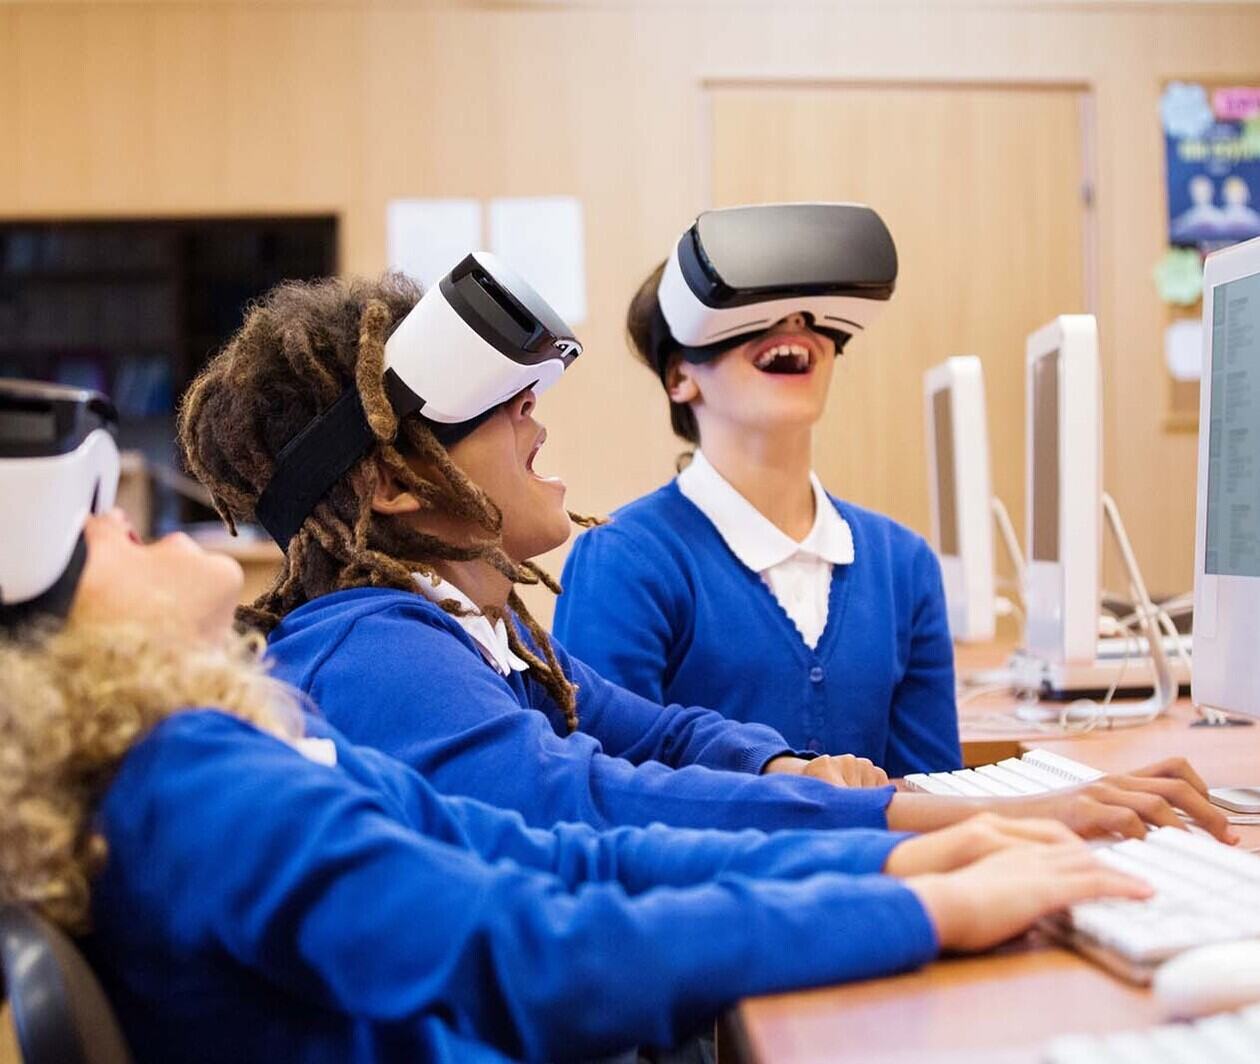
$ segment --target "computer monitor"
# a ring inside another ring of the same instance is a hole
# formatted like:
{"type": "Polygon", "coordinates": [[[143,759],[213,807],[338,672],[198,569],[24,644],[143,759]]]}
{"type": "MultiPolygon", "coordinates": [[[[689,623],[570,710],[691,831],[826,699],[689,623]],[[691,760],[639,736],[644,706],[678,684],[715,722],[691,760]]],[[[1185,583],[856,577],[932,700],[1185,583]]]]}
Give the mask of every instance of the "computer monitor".
{"type": "Polygon", "coordinates": [[[1205,264],[1203,299],[1203,344],[1196,518],[1193,699],[1200,704],[1260,717],[1260,238],[1212,254],[1205,264]]]}
{"type": "Polygon", "coordinates": [[[1025,648],[1034,657],[1051,664],[1094,661],[1097,650],[1102,533],[1101,380],[1096,321],[1092,315],[1061,315],[1028,337],[1026,349],[1026,559],[1024,595],[1026,613],[1025,648]]]}
{"type": "Polygon", "coordinates": [[[995,636],[994,552],[989,458],[983,371],[977,356],[955,356],[927,371],[924,380],[932,543],[940,559],[951,633],[959,641],[989,641],[995,636]]]}

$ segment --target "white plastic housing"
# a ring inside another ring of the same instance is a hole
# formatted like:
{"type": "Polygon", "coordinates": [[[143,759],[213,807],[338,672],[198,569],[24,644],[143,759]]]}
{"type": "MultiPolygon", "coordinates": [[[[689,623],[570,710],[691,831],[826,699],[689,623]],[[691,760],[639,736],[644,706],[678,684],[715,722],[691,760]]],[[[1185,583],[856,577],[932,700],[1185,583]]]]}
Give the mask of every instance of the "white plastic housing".
{"type": "Polygon", "coordinates": [[[940,559],[952,638],[964,642],[990,641],[995,635],[995,571],[990,472],[983,371],[979,357],[955,356],[927,371],[924,383],[932,544],[940,559]]]}
{"type": "Polygon", "coordinates": [[[30,601],[50,589],[66,570],[88,515],[108,511],[114,504],[120,469],[119,455],[113,438],[105,429],[94,430],[74,452],[47,457],[7,458],[0,462],[0,497],[8,501],[12,509],[3,536],[4,549],[0,553],[0,600],[9,605],[30,601]]]}
{"type": "Polygon", "coordinates": [[[1026,348],[1026,556],[1024,596],[1027,615],[1025,640],[1027,650],[1047,663],[1092,662],[1097,652],[1102,524],[1101,374],[1095,318],[1091,315],[1063,315],[1029,336],[1026,348]],[[1039,423],[1037,403],[1040,395],[1043,405],[1039,423]]]}
{"type": "Polygon", "coordinates": [[[459,315],[442,294],[439,285],[434,285],[398,326],[385,344],[385,367],[394,369],[414,393],[426,401],[420,412],[430,420],[451,425],[467,421],[532,386],[540,394],[562,377],[564,367],[563,356],[569,351],[557,348],[556,357],[533,365],[516,362],[482,339],[459,315]]]}
{"type": "Polygon", "coordinates": [[[1260,576],[1244,573],[1260,571],[1260,565],[1245,560],[1254,557],[1253,527],[1260,522],[1260,340],[1260,238],[1210,255],[1205,264],[1203,294],[1203,349],[1196,514],[1193,701],[1235,713],[1260,716],[1260,576]],[[1221,527],[1209,527],[1209,491],[1216,494],[1214,510],[1221,527]]]}
{"type": "Polygon", "coordinates": [[[888,301],[848,296],[794,296],[722,309],[707,306],[695,296],[683,275],[676,245],[668,261],[658,289],[658,298],[663,315],[675,340],[683,346],[700,347],[764,330],[794,313],[803,312],[811,314],[817,326],[840,330],[852,334],[864,330],[884,308],[888,301]]]}

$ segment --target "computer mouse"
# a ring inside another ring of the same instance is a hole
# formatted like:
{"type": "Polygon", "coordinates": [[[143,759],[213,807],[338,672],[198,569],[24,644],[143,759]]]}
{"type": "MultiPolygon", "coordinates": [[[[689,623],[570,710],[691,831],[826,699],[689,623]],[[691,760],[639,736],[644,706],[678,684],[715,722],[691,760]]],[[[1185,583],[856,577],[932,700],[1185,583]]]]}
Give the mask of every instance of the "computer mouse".
{"type": "Polygon", "coordinates": [[[1247,940],[1202,946],[1188,950],[1164,963],[1154,974],[1152,988],[1164,1014],[1171,1018],[1192,1018],[1260,1001],[1260,940],[1247,940]]]}

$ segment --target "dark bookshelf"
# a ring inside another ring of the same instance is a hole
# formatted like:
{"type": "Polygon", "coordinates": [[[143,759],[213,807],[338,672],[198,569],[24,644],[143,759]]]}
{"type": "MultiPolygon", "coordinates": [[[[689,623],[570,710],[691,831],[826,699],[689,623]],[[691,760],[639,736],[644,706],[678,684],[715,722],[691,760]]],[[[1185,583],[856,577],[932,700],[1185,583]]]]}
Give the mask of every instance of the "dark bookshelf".
{"type": "MultiPolygon", "coordinates": [[[[0,376],[28,377],[103,389],[116,399],[122,420],[120,445],[145,452],[146,460],[179,468],[173,441],[175,405],[194,375],[240,325],[246,304],[283,280],[328,276],[337,272],[337,219],[331,216],[213,217],[174,219],[17,220],[0,223],[0,376]]],[[[160,490],[153,509],[157,529],[213,515],[160,490]]]]}

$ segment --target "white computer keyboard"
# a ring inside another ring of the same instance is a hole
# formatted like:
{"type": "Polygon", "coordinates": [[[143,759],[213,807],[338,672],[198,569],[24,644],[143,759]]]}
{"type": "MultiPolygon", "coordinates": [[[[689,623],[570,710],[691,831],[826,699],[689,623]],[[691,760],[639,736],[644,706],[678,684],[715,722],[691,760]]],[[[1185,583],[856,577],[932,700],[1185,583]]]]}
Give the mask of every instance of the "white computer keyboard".
{"type": "MultiPolygon", "coordinates": [[[[1159,828],[1150,831],[1145,839],[1099,845],[1096,850],[1099,860],[1148,881],[1158,893],[1147,901],[1097,901],[1075,906],[1070,912],[1043,922],[1043,927],[1065,943],[1131,982],[1147,984],[1159,963],[1191,947],[1260,936],[1260,856],[1218,843],[1204,832],[1159,828]]],[[[936,794],[976,797],[1031,795],[1079,785],[1104,775],[1091,767],[1046,750],[1032,750],[1021,757],[962,771],[906,776],[910,788],[936,794]]]]}
{"type": "Polygon", "coordinates": [[[1100,862],[1147,881],[1157,893],[1145,901],[1103,900],[1078,904],[1065,913],[1048,919],[1043,927],[1081,953],[1124,978],[1142,984],[1149,983],[1155,968],[1168,958],[1196,946],[1260,937],[1260,856],[1218,842],[1209,837],[1172,828],[1156,828],[1141,840],[1132,839],[1099,846],[1094,851],[1100,862]]]}
{"type": "Polygon", "coordinates": [[[1047,1047],[1043,1057],[1045,1064],[1253,1064],[1260,1059],[1260,1004],[1234,1012],[1223,1013],[1188,1024],[1167,1024],[1140,1031],[1129,1031],[1103,1035],[1071,1035],[1058,1038],[1047,1047]]]}
{"type": "Polygon", "coordinates": [[[905,777],[905,784],[913,790],[942,795],[976,797],[1010,797],[1035,794],[1073,787],[1102,777],[1105,773],[1047,750],[1036,749],[1026,753],[1020,758],[1010,758],[996,763],[958,771],[926,774],[912,774],[905,777]]]}

